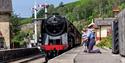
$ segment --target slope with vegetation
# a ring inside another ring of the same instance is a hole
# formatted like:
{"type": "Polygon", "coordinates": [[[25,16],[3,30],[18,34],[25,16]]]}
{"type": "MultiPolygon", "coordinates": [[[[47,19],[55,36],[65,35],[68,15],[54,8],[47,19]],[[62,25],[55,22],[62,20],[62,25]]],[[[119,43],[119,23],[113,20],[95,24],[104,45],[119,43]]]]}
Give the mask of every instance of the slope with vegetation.
{"type": "MultiPolygon", "coordinates": [[[[125,8],[125,5],[124,0],[78,0],[78,1],[66,4],[63,4],[63,2],[60,3],[58,7],[53,7],[55,6],[51,4],[48,8],[48,14],[50,15],[55,12],[59,13],[59,14],[64,16],[69,19],[70,22],[71,20],[72,24],[74,22],[76,22],[81,23],[79,22],[79,21],[83,20],[89,23],[90,23],[93,18],[97,18],[100,17],[104,18],[109,17],[113,17],[113,15],[112,8],[116,6],[117,4],[121,10],[122,9],[125,8]]],[[[44,17],[44,11],[43,9],[38,13],[38,17],[44,17]]],[[[84,28],[84,23],[82,23],[80,25],[79,23],[78,30],[80,31],[83,26],[84,28]]]]}
{"type": "Polygon", "coordinates": [[[21,27],[19,26],[24,25],[28,23],[31,23],[32,22],[31,18],[21,18],[16,15],[12,15],[11,18],[11,23],[10,21],[11,25],[11,47],[14,48],[25,47],[26,45],[26,41],[25,43],[24,38],[28,37],[26,36],[30,34],[30,32],[28,31],[23,32],[25,31],[21,31],[21,27]]]}

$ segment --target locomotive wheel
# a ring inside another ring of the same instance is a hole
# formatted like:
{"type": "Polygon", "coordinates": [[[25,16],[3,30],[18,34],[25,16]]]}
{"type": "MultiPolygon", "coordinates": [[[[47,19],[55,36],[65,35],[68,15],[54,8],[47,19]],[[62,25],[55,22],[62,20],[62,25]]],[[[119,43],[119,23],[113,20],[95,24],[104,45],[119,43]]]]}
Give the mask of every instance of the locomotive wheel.
{"type": "Polygon", "coordinates": [[[58,56],[58,51],[54,49],[53,51],[51,50],[50,52],[46,53],[45,60],[45,62],[43,63],[47,63],[49,59],[54,58],[52,57],[58,56]]]}
{"type": "Polygon", "coordinates": [[[72,41],[70,42],[69,43],[69,47],[72,48],[73,46],[73,42],[72,44],[73,39],[69,39],[72,41]]]}
{"type": "Polygon", "coordinates": [[[58,52],[55,48],[53,51],[53,56],[55,56],[53,57],[58,56],[58,52]]]}
{"type": "Polygon", "coordinates": [[[70,48],[74,47],[75,43],[75,40],[73,36],[70,36],[69,41],[69,48],[70,48]]]}
{"type": "Polygon", "coordinates": [[[45,57],[45,62],[43,63],[47,63],[49,58],[48,57],[47,53],[45,57]]]}
{"type": "Polygon", "coordinates": [[[45,63],[47,63],[49,59],[53,58],[50,56],[52,56],[51,52],[47,52],[49,53],[46,53],[45,59],[45,63]]]}

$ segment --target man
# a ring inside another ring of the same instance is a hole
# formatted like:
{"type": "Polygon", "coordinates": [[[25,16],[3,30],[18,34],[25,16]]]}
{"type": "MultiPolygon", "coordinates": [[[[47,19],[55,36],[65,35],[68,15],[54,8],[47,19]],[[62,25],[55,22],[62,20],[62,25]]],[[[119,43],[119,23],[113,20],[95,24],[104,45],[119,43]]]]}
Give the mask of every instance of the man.
{"type": "Polygon", "coordinates": [[[89,47],[89,52],[91,52],[92,51],[95,44],[96,43],[95,38],[95,34],[94,30],[92,30],[89,37],[89,45],[88,49],[89,47]]]}
{"type": "Polygon", "coordinates": [[[95,38],[95,36],[94,27],[95,29],[94,25],[95,24],[88,26],[88,32],[87,33],[88,41],[87,45],[89,54],[90,53],[101,53],[99,49],[95,50],[93,50],[93,46],[94,47],[96,43],[95,38]]]}

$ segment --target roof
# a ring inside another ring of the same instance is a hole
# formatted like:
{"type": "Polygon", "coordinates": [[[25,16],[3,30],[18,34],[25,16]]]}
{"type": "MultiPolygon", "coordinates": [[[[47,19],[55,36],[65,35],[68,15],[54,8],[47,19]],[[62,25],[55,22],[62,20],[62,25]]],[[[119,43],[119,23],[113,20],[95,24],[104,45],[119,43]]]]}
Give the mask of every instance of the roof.
{"type": "Polygon", "coordinates": [[[101,18],[95,18],[95,24],[98,26],[104,25],[107,26],[112,24],[112,22],[117,18],[103,18],[105,19],[101,18]]]}

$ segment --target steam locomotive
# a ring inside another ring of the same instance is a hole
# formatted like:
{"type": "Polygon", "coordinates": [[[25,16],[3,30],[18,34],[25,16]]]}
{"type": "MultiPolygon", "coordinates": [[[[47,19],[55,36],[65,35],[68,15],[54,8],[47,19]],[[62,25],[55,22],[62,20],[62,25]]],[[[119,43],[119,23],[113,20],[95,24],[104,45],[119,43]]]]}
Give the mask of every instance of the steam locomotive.
{"type": "Polygon", "coordinates": [[[73,47],[80,44],[81,40],[81,36],[79,32],[73,25],[73,24],[68,21],[65,17],[58,15],[55,14],[42,21],[41,29],[41,33],[42,39],[41,37],[42,43],[41,48],[44,50],[48,58],[49,57],[56,56],[60,54],[60,52],[61,52],[70,48],[74,48],[73,47]]]}

